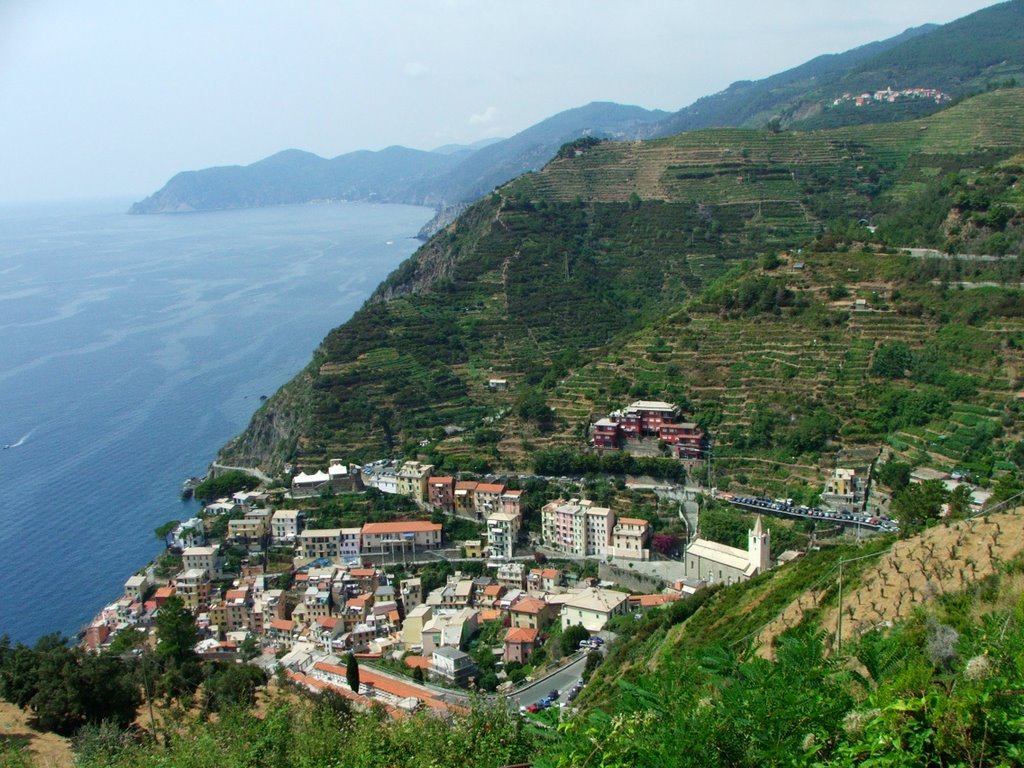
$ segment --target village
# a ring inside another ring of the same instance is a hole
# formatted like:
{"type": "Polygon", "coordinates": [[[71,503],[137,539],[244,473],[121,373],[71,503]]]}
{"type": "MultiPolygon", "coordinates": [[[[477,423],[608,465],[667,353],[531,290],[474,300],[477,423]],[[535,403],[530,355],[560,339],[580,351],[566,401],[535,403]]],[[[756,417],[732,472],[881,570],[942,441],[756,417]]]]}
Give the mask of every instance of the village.
{"type": "Polygon", "coordinates": [[[911,87],[900,89],[894,89],[888,87],[872,92],[865,92],[857,94],[847,92],[832,101],[833,107],[852,101],[855,107],[864,107],[874,103],[895,103],[900,100],[915,99],[924,99],[932,101],[937,104],[947,103],[952,100],[949,95],[937,89],[920,87],[911,87]]]}
{"type": "MultiPolygon", "coordinates": [[[[313,691],[329,688],[367,707],[377,702],[396,714],[426,707],[442,712],[465,705],[467,690],[502,693],[529,712],[553,705],[564,689],[563,706],[579,691],[589,659],[646,612],[686,598],[709,586],[741,582],[802,556],[791,549],[773,556],[771,530],[760,513],[778,517],[825,516],[838,527],[857,523],[857,529],[895,530],[895,523],[870,516],[866,509],[869,468],[837,468],[821,497],[834,512],[794,506],[791,500],[760,499],[706,489],[709,497],[757,514],[744,549],[701,538],[694,518],[680,558],[652,550],[652,521],[620,514],[583,496],[566,494],[543,503],[533,532],[524,526],[524,491],[507,475],[473,479],[436,475],[431,464],[383,459],[359,466],[335,459],[323,470],[292,472],[289,486],[241,490],[206,504],[199,516],[165,527],[165,553],[125,583],[123,596],[106,606],[84,631],[84,646],[97,652],[109,647],[123,631],[152,633],[155,614],[174,596],[190,612],[203,639],[195,649],[206,659],[247,660],[313,691]],[[393,501],[392,519],[338,527],[322,525],[324,500],[363,497],[393,501]],[[345,676],[349,657],[362,666],[356,690],[345,676]]],[[[670,403],[639,400],[591,425],[593,450],[621,450],[653,440],[698,476],[709,451],[709,437],[670,403]]],[[[680,520],[697,512],[696,501],[679,502],[680,520]]]]}

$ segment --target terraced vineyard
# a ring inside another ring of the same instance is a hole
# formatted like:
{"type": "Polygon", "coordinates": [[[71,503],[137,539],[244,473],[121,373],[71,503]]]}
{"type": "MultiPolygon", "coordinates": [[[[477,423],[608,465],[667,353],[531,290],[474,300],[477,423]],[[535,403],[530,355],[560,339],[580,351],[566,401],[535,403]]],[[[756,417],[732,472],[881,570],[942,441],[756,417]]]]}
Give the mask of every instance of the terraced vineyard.
{"type": "Polygon", "coordinates": [[[529,466],[533,450],[554,445],[584,447],[590,420],[642,394],[687,403],[715,433],[719,469],[764,489],[813,478],[825,458],[812,452],[799,460],[756,434],[768,421],[778,435],[791,433],[816,409],[837,419],[842,443],[889,442],[903,454],[955,463],[974,460],[983,434],[1003,445],[1016,431],[1016,417],[1005,412],[1019,370],[1016,350],[1006,350],[1019,297],[1001,286],[1009,264],[929,263],[888,253],[828,253],[822,239],[804,255],[798,251],[839,219],[861,219],[903,205],[922,186],[953,171],[965,175],[1019,155],[1024,137],[1024,90],[991,92],[917,122],[804,133],[728,129],[700,131],[651,142],[580,144],[540,172],[528,174],[487,196],[400,267],[352,320],[329,335],[302,376],[271,399],[224,455],[233,463],[318,465],[328,458],[421,452],[452,471],[473,466],[529,466]],[[959,401],[934,424],[880,432],[874,390],[883,385],[869,373],[880,343],[901,340],[919,349],[952,320],[970,325],[986,350],[979,359],[956,362],[953,369],[974,378],[983,424],[973,423],[959,401]],[[991,280],[994,286],[947,296],[942,287],[954,265],[958,279],[991,280]],[[752,292],[775,307],[753,313],[734,309],[752,292]],[[752,261],[782,253],[781,267],[759,270],[752,261]],[[489,378],[509,378],[510,392],[489,390],[489,378]],[[865,299],[868,312],[851,311],[855,298],[865,299]]]}
{"type": "MultiPolygon", "coordinates": [[[[799,314],[724,316],[697,305],[668,316],[565,380],[555,391],[551,403],[568,424],[596,418],[634,398],[662,398],[686,403],[715,433],[716,475],[720,480],[739,479],[740,485],[778,495],[795,484],[820,482],[821,473],[832,468],[834,451],[841,445],[887,442],[899,457],[915,465],[924,463],[946,469],[980,469],[973,459],[993,440],[1004,449],[1021,437],[1017,404],[1018,374],[1023,362],[1020,348],[1007,342],[1022,330],[1020,318],[998,316],[968,330],[971,350],[983,350],[980,363],[975,355],[951,356],[953,369],[982,383],[969,402],[953,401],[949,415],[887,434],[879,429],[873,417],[886,382],[870,370],[879,345],[900,342],[918,350],[954,333],[947,317],[903,315],[890,299],[914,283],[919,261],[908,256],[858,253],[811,253],[802,256],[804,268],[793,272],[791,264],[780,267],[788,285],[811,303],[799,314]],[[836,442],[825,452],[800,456],[778,448],[750,448],[747,438],[760,410],[774,414],[779,432],[820,406],[839,419],[836,442]],[[854,311],[851,300],[831,301],[826,290],[842,277],[852,296],[865,287],[890,298],[880,306],[854,311]]],[[[947,291],[929,284],[930,304],[956,316],[977,298],[964,291],[947,291]]],[[[1001,293],[1019,297],[1018,289],[990,288],[990,299],[1001,293]]],[[[995,469],[1010,469],[1004,462],[995,469]]]]}

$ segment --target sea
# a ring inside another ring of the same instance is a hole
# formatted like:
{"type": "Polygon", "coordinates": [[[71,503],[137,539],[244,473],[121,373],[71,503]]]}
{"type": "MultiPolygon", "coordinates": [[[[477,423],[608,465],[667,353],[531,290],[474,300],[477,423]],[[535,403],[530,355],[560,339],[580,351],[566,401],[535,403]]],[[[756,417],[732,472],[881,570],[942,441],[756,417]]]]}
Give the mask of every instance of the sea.
{"type": "Polygon", "coordinates": [[[53,631],[73,636],[107,603],[121,595],[123,582],[161,551],[153,530],[169,519],[186,519],[199,511],[197,503],[179,498],[184,479],[204,473],[220,447],[245,427],[255,409],[307,364],[326,332],[348,319],[385,277],[418,247],[415,235],[434,211],[416,206],[328,203],[233,211],[141,216],[126,215],[128,200],[0,206],[0,633],[27,644],[53,631]]]}

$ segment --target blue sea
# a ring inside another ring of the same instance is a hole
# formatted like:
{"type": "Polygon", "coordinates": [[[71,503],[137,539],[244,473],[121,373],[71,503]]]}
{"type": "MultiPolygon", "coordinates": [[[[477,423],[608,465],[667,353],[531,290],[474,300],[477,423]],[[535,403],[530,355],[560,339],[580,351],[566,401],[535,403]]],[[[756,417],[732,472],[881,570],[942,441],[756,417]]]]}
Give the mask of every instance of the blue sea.
{"type": "Polygon", "coordinates": [[[0,206],[0,445],[10,446],[0,451],[0,633],[28,643],[49,632],[76,633],[104,604],[120,595],[123,582],[161,549],[153,530],[166,520],[194,515],[198,506],[178,498],[183,480],[203,473],[219,448],[246,426],[262,395],[270,395],[306,365],[324,334],[350,317],[380,281],[419,245],[413,236],[433,213],[422,207],[341,203],[163,216],[128,216],[126,201],[0,206]]]}

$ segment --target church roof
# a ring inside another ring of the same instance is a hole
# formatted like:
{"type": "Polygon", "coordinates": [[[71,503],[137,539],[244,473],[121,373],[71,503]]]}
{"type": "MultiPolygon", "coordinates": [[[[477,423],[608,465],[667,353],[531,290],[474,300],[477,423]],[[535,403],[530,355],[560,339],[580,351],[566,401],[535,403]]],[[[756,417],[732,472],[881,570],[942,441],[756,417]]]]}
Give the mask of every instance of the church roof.
{"type": "Polygon", "coordinates": [[[749,553],[745,550],[703,539],[695,539],[686,549],[686,556],[695,555],[703,559],[718,563],[727,567],[742,571],[746,571],[750,563],[749,553]]]}

